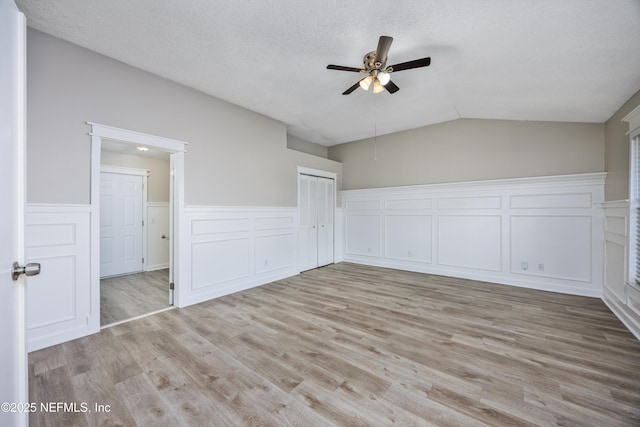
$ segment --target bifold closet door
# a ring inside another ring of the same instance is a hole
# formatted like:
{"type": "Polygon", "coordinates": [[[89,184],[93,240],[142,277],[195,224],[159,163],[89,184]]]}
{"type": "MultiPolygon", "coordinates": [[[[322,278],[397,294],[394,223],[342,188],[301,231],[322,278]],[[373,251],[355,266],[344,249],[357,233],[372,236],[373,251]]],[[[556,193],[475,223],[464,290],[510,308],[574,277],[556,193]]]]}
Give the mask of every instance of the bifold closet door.
{"type": "Polygon", "coordinates": [[[334,208],[335,204],[334,199],[334,180],[326,178],[318,177],[317,180],[317,224],[318,234],[317,257],[317,262],[318,266],[323,266],[334,263],[334,208]]]}
{"type": "Polygon", "coordinates": [[[298,253],[300,270],[304,271],[333,263],[334,259],[334,186],[334,180],[315,176],[301,175],[299,193],[299,248],[298,253]]]}
{"type": "Polygon", "coordinates": [[[312,176],[305,175],[301,175],[299,181],[299,202],[300,206],[299,211],[299,264],[301,271],[312,269],[318,267],[318,243],[317,220],[318,213],[317,204],[317,178],[312,176]]]}

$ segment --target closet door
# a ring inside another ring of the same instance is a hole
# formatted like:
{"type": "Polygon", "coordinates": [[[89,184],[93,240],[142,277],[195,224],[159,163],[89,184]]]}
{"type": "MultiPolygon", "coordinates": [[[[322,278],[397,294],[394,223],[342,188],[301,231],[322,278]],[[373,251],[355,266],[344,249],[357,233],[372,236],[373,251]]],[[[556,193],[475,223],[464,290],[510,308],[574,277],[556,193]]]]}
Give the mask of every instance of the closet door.
{"type": "Polygon", "coordinates": [[[299,184],[299,220],[298,263],[301,271],[312,269],[318,267],[318,237],[317,220],[318,216],[317,201],[317,178],[309,175],[300,175],[299,184]]]}
{"type": "Polygon", "coordinates": [[[317,216],[318,238],[317,250],[318,266],[323,266],[334,263],[334,208],[335,204],[334,199],[334,180],[329,178],[317,177],[317,216]]]}

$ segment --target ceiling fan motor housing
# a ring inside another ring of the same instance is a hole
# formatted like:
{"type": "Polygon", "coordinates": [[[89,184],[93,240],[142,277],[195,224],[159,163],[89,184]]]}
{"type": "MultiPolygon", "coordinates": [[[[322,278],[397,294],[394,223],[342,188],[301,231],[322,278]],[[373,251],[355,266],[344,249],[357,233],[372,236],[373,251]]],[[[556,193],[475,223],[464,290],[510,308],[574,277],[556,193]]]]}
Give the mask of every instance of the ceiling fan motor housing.
{"type": "Polygon", "coordinates": [[[363,61],[364,67],[367,72],[371,72],[373,70],[383,70],[386,65],[386,60],[382,63],[376,61],[376,53],[377,52],[373,51],[368,53],[363,57],[363,61]]]}

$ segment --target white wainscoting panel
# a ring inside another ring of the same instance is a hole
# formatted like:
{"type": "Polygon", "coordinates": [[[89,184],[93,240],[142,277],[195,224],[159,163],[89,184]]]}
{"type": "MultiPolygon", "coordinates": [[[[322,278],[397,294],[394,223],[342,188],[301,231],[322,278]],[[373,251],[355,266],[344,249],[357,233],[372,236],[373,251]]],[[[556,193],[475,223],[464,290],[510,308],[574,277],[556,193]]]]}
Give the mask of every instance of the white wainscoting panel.
{"type": "Polygon", "coordinates": [[[346,237],[346,254],[378,257],[380,254],[380,215],[362,214],[353,214],[347,216],[345,225],[346,237]]]}
{"type": "Polygon", "coordinates": [[[343,244],[344,236],[344,218],[343,211],[342,207],[337,207],[335,211],[334,236],[334,262],[337,263],[344,261],[344,242],[343,244]]]}
{"type": "Polygon", "coordinates": [[[630,283],[629,260],[630,206],[628,199],[620,201],[609,201],[603,203],[605,222],[604,285],[603,300],[607,305],[635,336],[640,340],[640,287],[634,283],[630,283]]]}
{"type": "Polygon", "coordinates": [[[147,219],[145,223],[147,226],[147,248],[146,271],[150,271],[169,268],[169,262],[170,242],[169,238],[170,230],[170,207],[168,202],[148,202],[147,207],[147,219]],[[163,239],[163,235],[167,237],[163,239]]]}
{"type": "Polygon", "coordinates": [[[438,265],[474,269],[497,271],[501,271],[501,217],[496,215],[445,215],[438,216],[438,265]]]}
{"type": "MultiPolygon", "coordinates": [[[[342,234],[344,261],[521,286],[530,288],[588,296],[601,297],[603,292],[604,224],[602,205],[604,198],[604,173],[510,179],[341,191],[343,226],[342,234]]],[[[621,224],[612,219],[608,227],[619,230],[621,224]]]]}
{"type": "Polygon", "coordinates": [[[512,215],[510,219],[511,230],[511,272],[514,273],[585,282],[591,282],[592,264],[592,216],[570,216],[512,215]]]}
{"type": "Polygon", "coordinates": [[[41,264],[41,275],[29,277],[27,281],[26,311],[27,319],[27,343],[28,351],[32,351],[84,336],[92,332],[89,328],[89,317],[98,313],[91,313],[90,288],[90,207],[74,205],[26,205],[26,250],[27,262],[36,262],[41,264]]]}
{"type": "Polygon", "coordinates": [[[297,208],[227,207],[210,207],[186,207],[183,229],[188,231],[188,253],[183,254],[190,262],[190,268],[178,290],[180,306],[186,306],[253,287],[298,274],[297,265],[297,208]]]}
{"type": "Polygon", "coordinates": [[[390,215],[385,216],[385,234],[388,238],[385,241],[385,258],[428,263],[432,262],[432,220],[430,215],[390,215]]]}

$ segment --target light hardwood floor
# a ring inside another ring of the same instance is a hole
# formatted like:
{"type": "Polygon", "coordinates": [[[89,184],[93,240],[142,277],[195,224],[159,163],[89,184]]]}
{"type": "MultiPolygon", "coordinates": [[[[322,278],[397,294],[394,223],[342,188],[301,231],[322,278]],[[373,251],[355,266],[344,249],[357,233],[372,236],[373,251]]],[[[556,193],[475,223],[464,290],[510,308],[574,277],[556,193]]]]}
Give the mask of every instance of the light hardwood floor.
{"type": "Polygon", "coordinates": [[[136,317],[148,313],[156,311],[169,306],[169,269],[152,271],[108,278],[100,280],[101,326],[136,317]]]}
{"type": "Polygon", "coordinates": [[[86,402],[92,412],[33,413],[30,419],[32,426],[90,425],[161,426],[400,425],[484,426],[640,426],[640,344],[599,299],[557,294],[472,281],[383,269],[343,263],[311,271],[291,278],[182,309],[175,309],[106,329],[100,333],[29,354],[30,396],[32,402],[86,402]],[[94,404],[111,405],[108,413],[94,411],[94,404]]]}

